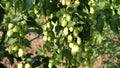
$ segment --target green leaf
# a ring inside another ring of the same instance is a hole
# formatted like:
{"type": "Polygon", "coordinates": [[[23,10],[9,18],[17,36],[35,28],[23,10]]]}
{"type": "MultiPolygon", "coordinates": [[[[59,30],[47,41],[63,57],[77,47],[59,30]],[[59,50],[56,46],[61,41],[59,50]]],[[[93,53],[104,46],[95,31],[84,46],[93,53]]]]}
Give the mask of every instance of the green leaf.
{"type": "Polygon", "coordinates": [[[19,0],[13,0],[14,3],[18,1],[19,0]]]}
{"type": "Polygon", "coordinates": [[[14,0],[15,6],[15,12],[16,12],[20,11],[18,12],[22,11],[22,7],[23,3],[22,5],[23,2],[20,0],[14,0]]]}
{"type": "Polygon", "coordinates": [[[17,23],[23,20],[24,19],[20,16],[14,16],[11,20],[10,22],[13,23],[17,23]]]}
{"type": "Polygon", "coordinates": [[[7,41],[8,44],[13,44],[18,40],[15,38],[9,38],[7,41]]]}
{"type": "Polygon", "coordinates": [[[71,21],[69,21],[67,26],[69,27],[67,28],[73,27],[75,23],[71,21]]]}
{"type": "Polygon", "coordinates": [[[57,32],[57,35],[61,30],[62,28],[63,30],[62,26],[58,25],[55,27],[55,32],[57,32]]]}
{"type": "Polygon", "coordinates": [[[25,46],[30,47],[30,41],[26,39],[23,39],[22,42],[25,46]]]}
{"type": "Polygon", "coordinates": [[[118,63],[114,62],[104,61],[102,64],[102,68],[119,68],[120,67],[118,63]]]}
{"type": "Polygon", "coordinates": [[[70,59],[71,58],[71,54],[70,50],[66,49],[63,49],[62,52],[62,56],[68,58],[66,59],[70,59]]]}
{"type": "Polygon", "coordinates": [[[113,0],[113,2],[115,5],[119,5],[120,4],[120,0],[113,0]]]}
{"type": "Polygon", "coordinates": [[[76,12],[76,9],[72,8],[74,7],[69,7],[68,6],[67,11],[71,13],[76,12]]]}
{"type": "Polygon", "coordinates": [[[5,12],[1,5],[0,6],[0,14],[1,12],[0,17],[0,25],[3,20],[5,12]]]}
{"type": "Polygon", "coordinates": [[[96,26],[96,28],[101,34],[104,26],[104,24],[105,16],[103,14],[99,14],[101,15],[98,15],[96,26]]]}
{"type": "Polygon", "coordinates": [[[111,29],[112,30],[114,30],[112,31],[118,34],[119,33],[118,30],[118,23],[117,25],[118,21],[118,16],[117,15],[113,15],[111,19],[109,24],[111,29]]]}
{"type": "Polygon", "coordinates": [[[24,0],[23,6],[23,10],[28,10],[33,6],[34,0],[24,0]]]}

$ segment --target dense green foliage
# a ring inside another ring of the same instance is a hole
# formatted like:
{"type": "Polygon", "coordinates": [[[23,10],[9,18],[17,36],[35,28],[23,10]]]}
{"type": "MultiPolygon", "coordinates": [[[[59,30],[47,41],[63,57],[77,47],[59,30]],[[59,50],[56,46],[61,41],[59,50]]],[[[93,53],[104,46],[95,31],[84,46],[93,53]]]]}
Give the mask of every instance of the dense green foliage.
{"type": "MultiPolygon", "coordinates": [[[[4,0],[0,0],[0,29],[3,33],[0,44],[1,49],[0,51],[3,51],[3,53],[0,53],[0,61],[5,55],[10,56],[12,55],[11,59],[16,58],[21,60],[19,61],[25,61],[26,64],[23,66],[26,68],[30,68],[28,63],[30,63],[32,67],[37,67],[39,68],[40,64],[43,64],[39,61],[40,62],[35,62],[36,64],[38,63],[38,65],[32,65],[35,64],[31,62],[35,59],[35,57],[39,58],[43,58],[44,56],[45,62],[45,66],[46,66],[50,68],[54,67],[57,68],[61,66],[65,67],[66,68],[76,68],[80,66],[87,67],[91,68],[97,57],[101,54],[106,54],[110,56],[113,55],[119,56],[120,52],[119,53],[120,50],[119,43],[115,41],[111,38],[111,34],[116,34],[114,35],[120,36],[119,34],[120,24],[120,16],[119,18],[120,12],[120,1],[118,0],[8,0],[10,1],[4,0]],[[35,32],[43,36],[43,40],[46,41],[44,45],[39,47],[39,52],[38,52],[34,55],[30,54],[29,56],[25,54],[26,49],[31,47],[30,46],[30,41],[29,41],[25,38],[26,34],[30,34],[31,32],[35,32]],[[49,57],[46,53],[47,52],[51,52],[50,53],[49,57]],[[5,46],[6,44],[10,46],[5,46]]],[[[17,67],[22,68],[21,65],[25,63],[20,63],[17,67]]],[[[108,68],[110,65],[107,66],[103,65],[104,68],[108,68]]],[[[117,67],[119,68],[119,64],[117,67]]]]}

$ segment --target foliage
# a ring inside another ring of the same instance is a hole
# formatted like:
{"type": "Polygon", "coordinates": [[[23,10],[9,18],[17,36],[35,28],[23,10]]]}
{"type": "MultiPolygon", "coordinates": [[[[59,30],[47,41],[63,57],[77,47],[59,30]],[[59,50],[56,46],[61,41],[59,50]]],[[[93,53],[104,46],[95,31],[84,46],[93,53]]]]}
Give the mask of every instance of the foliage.
{"type": "Polygon", "coordinates": [[[61,65],[66,68],[76,68],[80,66],[87,67],[91,68],[94,62],[98,56],[102,53],[107,54],[109,53],[110,55],[115,54],[120,54],[118,53],[117,53],[120,49],[118,45],[120,44],[115,44],[115,47],[112,47],[114,41],[113,40],[109,42],[110,38],[111,37],[108,37],[109,32],[117,34],[119,36],[119,17],[120,14],[119,9],[120,11],[119,5],[120,1],[118,0],[66,0],[8,0],[10,1],[5,0],[1,0],[0,3],[0,14],[1,12],[0,19],[0,29],[3,33],[0,44],[3,52],[0,57],[0,59],[7,55],[12,55],[12,60],[14,56],[16,58],[20,58],[21,62],[18,66],[22,68],[23,64],[24,66],[26,68],[30,68],[30,66],[38,67],[42,64],[39,60],[39,62],[31,62],[36,58],[44,58],[43,62],[45,62],[49,68],[55,67],[56,68],[60,67],[61,65]],[[29,57],[25,52],[27,48],[30,48],[30,41],[25,38],[26,34],[30,34],[31,32],[35,32],[43,36],[43,40],[46,41],[44,45],[39,47],[40,52],[36,53],[36,56],[32,55],[31,53],[29,57]],[[50,52],[50,56],[47,56],[46,52],[50,52]],[[99,51],[103,48],[104,52],[99,51]],[[7,44],[9,46],[3,47],[3,46],[7,44]],[[26,64],[21,63],[24,60],[26,64]],[[36,63],[36,65],[32,64],[36,63]]]}
{"type": "Polygon", "coordinates": [[[119,68],[119,64],[118,64],[114,62],[104,62],[103,67],[104,68],[109,68],[107,67],[112,68],[119,68]]]}

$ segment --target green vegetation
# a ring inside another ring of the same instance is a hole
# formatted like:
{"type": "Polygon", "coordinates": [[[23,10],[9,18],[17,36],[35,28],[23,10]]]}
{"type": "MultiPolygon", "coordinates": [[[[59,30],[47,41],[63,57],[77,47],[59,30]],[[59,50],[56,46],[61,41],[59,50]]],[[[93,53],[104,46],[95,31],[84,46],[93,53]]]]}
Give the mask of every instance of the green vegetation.
{"type": "MultiPolygon", "coordinates": [[[[21,62],[18,64],[18,68],[29,68],[31,67],[36,68],[34,67],[39,68],[41,64],[42,66],[43,64],[43,68],[60,68],[58,67],[62,66],[65,68],[79,68],[77,67],[82,66],[85,68],[92,68],[93,63],[96,61],[98,56],[102,54],[102,55],[115,56],[119,59],[120,53],[120,42],[119,38],[120,28],[120,0],[8,0],[0,0],[0,31],[3,32],[0,43],[1,52],[4,51],[2,52],[4,53],[0,53],[0,60],[1,60],[6,56],[12,58],[11,63],[14,57],[15,58],[21,62]],[[30,41],[26,39],[26,35],[32,33],[30,32],[35,32],[42,36],[42,40],[43,39],[45,43],[43,46],[39,46],[39,51],[35,55],[31,54],[26,54],[27,47],[28,48],[30,48],[30,41]],[[39,59],[43,58],[43,61],[35,61],[36,58],[39,59]],[[48,52],[51,54],[49,56],[45,53],[48,52]]],[[[120,62],[106,62],[101,66],[104,68],[114,68],[119,68],[120,66],[120,62]]]]}

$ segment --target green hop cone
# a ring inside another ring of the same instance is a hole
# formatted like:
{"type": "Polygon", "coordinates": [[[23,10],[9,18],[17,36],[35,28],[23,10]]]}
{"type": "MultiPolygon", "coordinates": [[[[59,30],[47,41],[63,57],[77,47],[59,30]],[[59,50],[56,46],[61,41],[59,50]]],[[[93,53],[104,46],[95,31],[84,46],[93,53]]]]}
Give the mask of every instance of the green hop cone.
{"type": "Polygon", "coordinates": [[[18,51],[18,55],[19,57],[23,57],[24,53],[23,49],[20,48],[18,51]]]}
{"type": "Polygon", "coordinates": [[[73,32],[73,29],[75,28],[71,27],[69,29],[70,32],[73,32]]]}
{"type": "Polygon", "coordinates": [[[38,10],[36,9],[34,9],[34,13],[37,14],[38,14],[38,10]]]}
{"type": "Polygon", "coordinates": [[[10,23],[8,25],[8,29],[12,29],[14,26],[14,24],[10,23]]]}
{"type": "Polygon", "coordinates": [[[68,35],[69,32],[67,27],[65,27],[63,31],[64,35],[68,35]]]}
{"type": "Polygon", "coordinates": [[[72,48],[74,45],[74,43],[69,43],[69,47],[72,48]]]}
{"type": "Polygon", "coordinates": [[[73,38],[71,34],[70,35],[69,34],[67,38],[68,42],[72,42],[73,38]]]}
{"type": "Polygon", "coordinates": [[[51,27],[51,23],[49,21],[47,24],[47,28],[50,29],[51,27]]]}
{"type": "Polygon", "coordinates": [[[74,45],[71,50],[71,54],[74,55],[79,51],[79,47],[76,45],[74,45]]]}
{"type": "Polygon", "coordinates": [[[25,66],[25,68],[31,68],[31,65],[28,63],[26,63],[25,66]]]}
{"type": "Polygon", "coordinates": [[[46,31],[45,31],[42,33],[46,36],[48,36],[48,32],[46,31]]]}
{"type": "Polygon", "coordinates": [[[80,1],[79,0],[75,0],[74,5],[74,7],[78,7],[80,5],[80,1]]]}
{"type": "Polygon", "coordinates": [[[52,68],[52,63],[49,63],[48,66],[50,68],[52,68]]]}
{"type": "Polygon", "coordinates": [[[49,35],[47,39],[49,41],[51,41],[51,37],[49,35]]]}
{"type": "Polygon", "coordinates": [[[24,38],[25,34],[25,32],[20,31],[19,33],[20,37],[24,38]]]}
{"type": "Polygon", "coordinates": [[[71,16],[67,14],[66,16],[66,20],[69,21],[70,21],[71,17],[71,16]]]}
{"type": "Polygon", "coordinates": [[[66,5],[69,6],[71,2],[71,0],[64,0],[66,1],[66,5]]]}
{"type": "Polygon", "coordinates": [[[13,35],[13,30],[8,30],[7,33],[8,38],[9,37],[13,35]]]}
{"type": "Polygon", "coordinates": [[[79,31],[78,29],[74,29],[73,34],[74,37],[78,37],[79,31]]]}
{"type": "Polygon", "coordinates": [[[51,68],[52,68],[52,66],[54,61],[53,60],[49,60],[49,62],[48,67],[51,68]]]}
{"type": "Polygon", "coordinates": [[[13,32],[19,32],[20,28],[19,26],[15,26],[13,29],[13,32]]]}
{"type": "Polygon", "coordinates": [[[44,35],[43,38],[44,41],[47,41],[48,37],[47,39],[47,36],[44,35]]]}
{"type": "Polygon", "coordinates": [[[19,63],[18,64],[17,68],[23,68],[23,64],[21,62],[19,63]]]}
{"type": "Polygon", "coordinates": [[[87,46],[84,48],[85,52],[87,52],[89,50],[87,46]]]}
{"type": "Polygon", "coordinates": [[[44,24],[42,28],[44,28],[42,29],[46,31],[47,29],[47,24],[44,24]]]}
{"type": "Polygon", "coordinates": [[[15,44],[12,48],[12,50],[17,51],[18,50],[18,46],[16,45],[15,44]]]}
{"type": "Polygon", "coordinates": [[[77,44],[80,45],[81,43],[81,38],[79,37],[77,37],[77,44]]]}
{"type": "Polygon", "coordinates": [[[67,25],[67,21],[63,18],[61,22],[61,26],[64,27],[67,25]]]}
{"type": "Polygon", "coordinates": [[[97,37],[96,42],[99,46],[102,42],[103,38],[102,36],[98,34],[97,37]]]}

